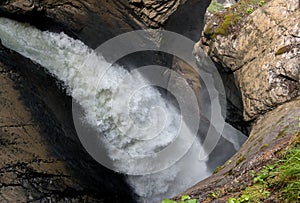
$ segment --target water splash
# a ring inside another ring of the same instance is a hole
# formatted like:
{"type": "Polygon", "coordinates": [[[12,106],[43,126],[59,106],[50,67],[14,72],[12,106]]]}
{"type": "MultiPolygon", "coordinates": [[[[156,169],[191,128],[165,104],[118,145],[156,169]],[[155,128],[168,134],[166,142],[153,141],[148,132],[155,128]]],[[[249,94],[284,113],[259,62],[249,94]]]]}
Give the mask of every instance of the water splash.
{"type": "MultiPolygon", "coordinates": [[[[155,171],[157,167],[163,164],[170,166],[153,174],[141,175],[129,175],[126,179],[140,197],[139,202],[158,202],[164,197],[170,197],[179,193],[211,174],[207,169],[205,160],[198,160],[198,155],[202,146],[198,140],[190,140],[192,144],[189,151],[175,164],[171,163],[151,162],[147,157],[154,158],[158,152],[177,138],[179,128],[184,128],[189,135],[188,129],[185,125],[178,110],[163,99],[158,90],[150,86],[140,74],[133,74],[118,65],[113,65],[108,62],[100,55],[96,53],[79,40],[75,40],[62,33],[43,32],[27,24],[20,23],[4,18],[0,18],[0,37],[4,46],[16,51],[47,69],[57,79],[63,81],[68,94],[72,96],[84,111],[84,122],[100,133],[98,142],[109,143],[104,146],[108,157],[121,172],[129,173],[146,170],[155,171]],[[134,92],[128,100],[128,92],[138,86],[145,86],[134,92]],[[124,151],[127,153],[120,153],[120,150],[124,151]]],[[[187,144],[189,140],[181,140],[181,143],[176,146],[179,150],[187,144]]]]}

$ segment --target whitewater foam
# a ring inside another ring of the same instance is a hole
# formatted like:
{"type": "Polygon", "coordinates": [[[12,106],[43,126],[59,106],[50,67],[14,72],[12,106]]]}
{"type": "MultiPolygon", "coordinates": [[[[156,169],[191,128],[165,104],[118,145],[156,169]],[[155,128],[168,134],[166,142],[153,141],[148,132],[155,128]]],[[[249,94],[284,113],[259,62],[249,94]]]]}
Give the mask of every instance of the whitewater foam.
{"type": "Polygon", "coordinates": [[[180,128],[187,128],[182,120],[180,113],[174,106],[165,101],[158,90],[150,86],[148,82],[138,73],[132,74],[120,66],[111,64],[80,41],[71,38],[63,33],[52,33],[47,31],[43,32],[27,24],[20,23],[4,18],[0,18],[0,37],[4,46],[16,51],[44,67],[55,77],[63,82],[68,93],[85,111],[84,120],[89,125],[101,133],[98,138],[105,143],[107,155],[113,162],[114,166],[122,172],[131,174],[135,171],[139,173],[144,170],[157,172],[153,174],[141,175],[129,175],[126,179],[140,197],[140,202],[159,202],[162,197],[170,197],[179,193],[211,174],[206,167],[205,160],[197,160],[202,145],[196,140],[182,140],[176,146],[179,150],[186,147],[186,143],[193,143],[189,151],[176,164],[170,163],[151,162],[150,159],[154,159],[157,153],[176,139],[180,128]],[[161,165],[165,165],[162,171],[156,169],[161,165]],[[137,87],[143,87],[135,91],[137,87]]]}

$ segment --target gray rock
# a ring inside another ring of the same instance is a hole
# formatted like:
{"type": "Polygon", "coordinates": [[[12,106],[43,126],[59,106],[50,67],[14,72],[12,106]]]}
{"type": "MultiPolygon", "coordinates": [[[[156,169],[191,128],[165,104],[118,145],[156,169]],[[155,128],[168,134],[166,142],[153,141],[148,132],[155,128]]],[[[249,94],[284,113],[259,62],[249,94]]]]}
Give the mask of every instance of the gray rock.
{"type": "MultiPolygon", "coordinates": [[[[222,64],[223,68],[234,72],[236,81],[242,93],[244,109],[244,116],[246,120],[251,120],[285,102],[297,97],[300,93],[299,69],[300,67],[300,25],[299,20],[300,18],[298,1],[294,0],[287,2],[283,0],[273,0],[260,7],[250,15],[246,16],[240,24],[235,25],[236,29],[232,28],[232,31],[228,31],[225,36],[220,34],[213,34],[213,37],[202,37],[200,46],[218,63],[222,64]]],[[[212,32],[222,22],[216,18],[212,18],[207,24],[205,28],[206,32],[212,32]]]]}

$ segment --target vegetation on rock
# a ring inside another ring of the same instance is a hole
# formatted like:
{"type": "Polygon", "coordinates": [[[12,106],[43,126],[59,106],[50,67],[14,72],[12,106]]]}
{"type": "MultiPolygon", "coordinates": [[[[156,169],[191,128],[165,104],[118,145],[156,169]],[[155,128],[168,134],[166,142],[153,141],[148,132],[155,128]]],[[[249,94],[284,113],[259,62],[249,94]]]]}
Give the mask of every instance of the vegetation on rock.
{"type": "MultiPolygon", "coordinates": [[[[300,132],[295,133],[295,139],[294,144],[292,144],[290,148],[283,152],[282,158],[273,164],[264,166],[260,171],[256,173],[252,170],[251,175],[253,178],[253,184],[247,187],[242,191],[240,192],[240,196],[236,197],[230,197],[226,203],[257,202],[267,201],[270,196],[275,194],[276,198],[282,202],[287,202],[287,203],[300,201],[300,136],[300,132]]],[[[300,127],[300,121],[299,124],[300,127]]]]}
{"type": "Polygon", "coordinates": [[[218,35],[227,35],[238,29],[239,29],[239,24],[242,24],[247,15],[252,14],[257,8],[261,7],[265,4],[265,0],[242,0],[237,3],[221,12],[215,14],[215,15],[217,26],[210,24],[207,25],[204,31],[205,36],[209,38],[213,38],[217,36],[218,35]]]}
{"type": "Polygon", "coordinates": [[[207,9],[210,13],[215,13],[219,11],[224,10],[224,8],[223,4],[220,3],[216,0],[212,0],[211,3],[207,9]]]}
{"type": "Polygon", "coordinates": [[[179,201],[179,202],[168,199],[164,199],[161,203],[198,203],[197,199],[190,199],[192,198],[188,195],[184,195],[181,197],[181,201],[179,201]]]}

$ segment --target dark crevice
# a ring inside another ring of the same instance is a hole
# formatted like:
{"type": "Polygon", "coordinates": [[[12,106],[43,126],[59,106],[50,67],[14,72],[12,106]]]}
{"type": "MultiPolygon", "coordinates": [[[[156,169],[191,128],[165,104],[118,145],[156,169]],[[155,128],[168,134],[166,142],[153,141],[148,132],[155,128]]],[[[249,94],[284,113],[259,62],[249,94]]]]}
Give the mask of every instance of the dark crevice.
{"type": "Polygon", "coordinates": [[[295,79],[283,74],[280,74],[276,77],[281,78],[283,78],[290,81],[298,83],[299,81],[295,79]]]}
{"type": "Polygon", "coordinates": [[[30,126],[34,126],[37,124],[18,124],[16,125],[4,125],[0,126],[0,128],[14,128],[25,127],[30,126]]]}
{"type": "Polygon", "coordinates": [[[223,81],[224,86],[226,95],[226,104],[227,102],[226,108],[227,106],[226,113],[226,121],[234,127],[239,130],[247,136],[250,134],[252,122],[250,121],[246,121],[243,116],[244,110],[241,91],[240,90],[237,86],[235,80],[235,78],[233,72],[228,70],[228,69],[223,68],[221,64],[215,63],[216,66],[223,81]]]}

